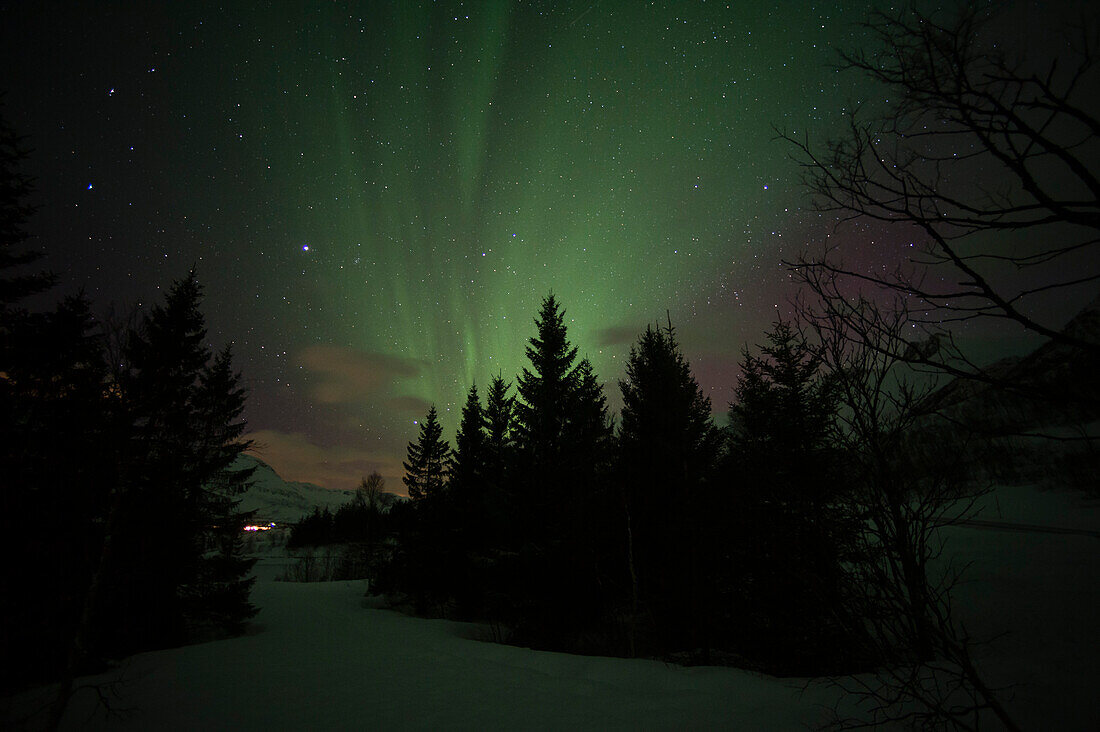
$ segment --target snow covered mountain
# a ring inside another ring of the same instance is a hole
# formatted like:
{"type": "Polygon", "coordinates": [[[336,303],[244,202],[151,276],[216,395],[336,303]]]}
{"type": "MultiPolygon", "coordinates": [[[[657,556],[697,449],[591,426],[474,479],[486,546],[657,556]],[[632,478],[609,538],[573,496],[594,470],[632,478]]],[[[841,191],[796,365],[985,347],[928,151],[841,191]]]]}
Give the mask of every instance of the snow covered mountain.
{"type": "MultiPolygon", "coordinates": [[[[1096,352],[1049,339],[1026,356],[1003,359],[985,368],[986,374],[997,381],[1015,386],[1020,391],[1011,391],[976,381],[957,379],[947,384],[929,399],[927,406],[990,432],[1010,433],[1091,422],[1100,419],[1096,404],[1100,403],[1100,364],[1096,352]],[[1046,397],[1030,397],[1028,391],[1043,393],[1046,397]]],[[[1062,331],[1065,335],[1088,344],[1100,344],[1100,296],[1072,318],[1062,331]]]]}
{"type": "Polygon", "coordinates": [[[329,489],[310,483],[283,480],[267,463],[251,455],[242,455],[233,466],[236,470],[255,466],[252,486],[241,497],[240,508],[245,511],[256,511],[256,523],[288,523],[297,521],[317,508],[329,508],[332,512],[355,496],[353,491],[329,489]]]}
{"type": "MultiPolygon", "coordinates": [[[[1052,487],[1069,485],[1097,494],[1095,475],[1100,468],[1100,454],[1085,437],[1100,434],[1100,355],[1086,346],[1073,346],[1051,339],[1023,357],[1003,359],[985,368],[986,375],[1013,388],[1000,388],[978,381],[955,379],[930,396],[924,406],[929,414],[919,429],[926,435],[957,435],[951,439],[957,452],[963,444],[972,468],[1004,483],[1036,482],[1052,487]],[[1055,436],[1055,441],[1038,435],[1055,436]]],[[[1090,345],[1100,343],[1100,297],[1076,315],[1063,329],[1064,334],[1090,345]]]]}

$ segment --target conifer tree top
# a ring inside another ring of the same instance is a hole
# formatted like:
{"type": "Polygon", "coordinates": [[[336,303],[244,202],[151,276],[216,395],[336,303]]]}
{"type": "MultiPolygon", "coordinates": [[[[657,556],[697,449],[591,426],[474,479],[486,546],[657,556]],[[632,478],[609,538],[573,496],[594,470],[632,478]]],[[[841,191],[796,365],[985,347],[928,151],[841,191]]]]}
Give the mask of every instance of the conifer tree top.
{"type": "Polygon", "coordinates": [[[407,450],[407,460],[402,463],[407,475],[403,477],[410,498],[417,500],[431,497],[442,491],[448,476],[450,464],[450,448],[442,438],[442,427],[438,419],[438,413],[433,403],[425,418],[420,424],[420,433],[417,441],[408,443],[407,450]]]}
{"type": "Polygon", "coordinates": [[[530,340],[525,352],[532,368],[525,367],[517,379],[518,401],[516,405],[517,427],[521,443],[529,447],[556,444],[566,421],[569,403],[573,395],[577,376],[573,367],[578,350],[568,342],[564,314],[552,293],[544,299],[535,323],[537,332],[530,340]]]}
{"type": "Polygon", "coordinates": [[[666,328],[648,326],[631,349],[626,368],[626,378],[618,380],[623,397],[621,432],[621,446],[625,449],[653,451],[655,445],[680,445],[685,449],[709,449],[714,437],[710,400],[701,390],[675,338],[671,324],[666,328]]]}
{"type": "Polygon", "coordinates": [[[31,178],[19,169],[27,156],[24,139],[13,130],[0,114],[0,312],[30,296],[48,289],[56,282],[56,277],[48,272],[31,273],[21,270],[22,266],[34,264],[45,255],[40,251],[24,248],[29,238],[27,226],[34,209],[28,201],[33,189],[31,178]]]}
{"type": "MultiPolygon", "coordinates": [[[[565,311],[561,309],[554,296],[551,292],[543,301],[539,314],[535,321],[537,332],[530,340],[525,353],[538,375],[545,380],[566,377],[576,358],[577,348],[568,343],[567,330],[564,321],[565,311]]],[[[520,380],[520,392],[524,392],[524,384],[534,377],[526,367],[520,380]]]]}

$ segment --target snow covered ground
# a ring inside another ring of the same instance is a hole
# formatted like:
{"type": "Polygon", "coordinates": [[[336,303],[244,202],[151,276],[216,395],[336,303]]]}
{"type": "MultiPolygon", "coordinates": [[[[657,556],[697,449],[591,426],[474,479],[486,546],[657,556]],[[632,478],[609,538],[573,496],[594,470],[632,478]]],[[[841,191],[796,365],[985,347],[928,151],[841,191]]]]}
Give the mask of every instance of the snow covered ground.
{"type": "MultiPolygon", "coordinates": [[[[119,679],[117,706],[133,708],[127,717],[106,722],[95,716],[95,696],[86,690],[74,699],[64,723],[67,728],[100,728],[146,730],[517,728],[671,728],[800,729],[824,719],[823,707],[837,699],[834,689],[724,668],[683,668],[652,661],[600,658],[534,651],[472,640],[476,627],[447,621],[418,619],[364,605],[362,582],[299,584],[273,582],[282,561],[266,558],[258,567],[254,601],[263,608],[245,637],[138,655],[114,673],[84,681],[119,679]]],[[[960,527],[950,530],[951,553],[975,561],[970,581],[958,594],[958,610],[975,636],[1006,630],[1012,633],[981,653],[981,662],[994,681],[1019,683],[1010,706],[1025,729],[1091,730],[1100,728],[1100,665],[1098,661],[1100,540],[1093,536],[960,527]]],[[[997,492],[1001,514],[988,511],[984,519],[1100,531],[1100,510],[1078,498],[1012,487],[997,492]]],[[[21,696],[15,707],[26,711],[42,692],[21,696]]]]}
{"type": "MultiPolygon", "coordinates": [[[[816,718],[811,694],[800,698],[799,685],[729,669],[698,668],[687,669],[650,661],[597,658],[534,651],[465,639],[471,627],[446,621],[414,619],[386,610],[364,608],[362,582],[295,584],[260,581],[254,598],[263,608],[252,634],[240,638],[135,656],[123,673],[120,705],[136,707],[130,717],[112,721],[109,728],[138,730],[471,728],[633,728],[726,727],[794,729],[816,718]]],[[[77,696],[66,719],[66,727],[81,727],[95,707],[93,694],[77,696]]],[[[95,718],[92,727],[106,726],[95,718]]]]}
{"type": "Polygon", "coordinates": [[[1100,575],[1100,503],[1075,493],[1045,492],[1024,486],[1001,487],[987,498],[980,519],[1044,528],[1077,530],[1083,533],[1071,534],[1005,530],[1001,528],[956,527],[947,531],[948,552],[960,561],[970,561],[969,580],[955,592],[956,611],[975,639],[1005,635],[977,652],[988,681],[995,686],[1015,685],[1007,704],[1023,729],[1070,730],[1100,730],[1100,575]]]}

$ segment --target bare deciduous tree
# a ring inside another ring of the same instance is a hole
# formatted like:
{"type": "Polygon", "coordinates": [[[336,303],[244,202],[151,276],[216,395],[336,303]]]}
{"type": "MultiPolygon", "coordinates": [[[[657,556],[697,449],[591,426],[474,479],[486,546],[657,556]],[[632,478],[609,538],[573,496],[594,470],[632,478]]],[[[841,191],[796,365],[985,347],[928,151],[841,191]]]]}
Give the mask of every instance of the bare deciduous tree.
{"type": "Polygon", "coordinates": [[[867,655],[883,664],[875,675],[844,678],[836,682],[859,701],[860,715],[836,719],[836,727],[848,729],[903,723],[932,727],[976,728],[981,714],[990,713],[1007,729],[1017,728],[999,696],[984,680],[972,658],[972,640],[952,611],[952,590],[963,570],[943,556],[942,528],[970,519],[982,489],[966,479],[965,468],[942,457],[958,452],[944,447],[958,435],[923,407],[928,396],[934,392],[937,382],[914,372],[904,360],[894,354],[904,350],[908,324],[905,310],[886,311],[867,300],[843,296],[837,276],[820,273],[807,284],[814,298],[800,302],[800,323],[813,332],[839,404],[836,440],[845,457],[854,513],[862,523],[850,576],[865,620],[860,635],[871,645],[867,655]]]}
{"type": "MultiPolygon", "coordinates": [[[[1100,279],[1100,122],[1096,109],[1098,24],[1095,15],[1062,34],[1057,48],[1015,48],[1003,38],[1003,20],[986,8],[968,4],[952,16],[924,13],[914,8],[874,13],[865,26],[877,43],[875,50],[841,54],[844,66],[877,85],[889,102],[885,109],[853,111],[846,133],[821,146],[782,131],[780,137],[793,145],[819,210],[837,216],[839,221],[884,222],[912,237],[916,254],[894,269],[872,271],[845,261],[843,247],[805,254],[793,265],[837,276],[851,286],[905,299],[915,329],[898,343],[897,358],[958,376],[994,383],[997,378],[973,363],[951,337],[950,327],[964,321],[1010,321],[1024,330],[1067,345],[1092,358],[1100,357],[1100,346],[1094,338],[1063,332],[1039,304],[1053,296],[1086,299],[1100,279]]],[[[872,329],[882,324],[873,320],[863,324],[872,329]]]]}

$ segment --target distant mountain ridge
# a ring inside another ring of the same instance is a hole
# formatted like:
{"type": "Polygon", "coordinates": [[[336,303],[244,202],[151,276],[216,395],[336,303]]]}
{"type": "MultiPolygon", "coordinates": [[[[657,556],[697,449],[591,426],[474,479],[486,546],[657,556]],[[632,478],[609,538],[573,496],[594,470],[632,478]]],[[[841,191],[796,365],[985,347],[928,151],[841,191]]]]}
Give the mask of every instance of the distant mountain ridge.
{"type": "MultiPolygon", "coordinates": [[[[999,382],[1013,385],[1021,391],[1007,391],[979,381],[954,379],[928,398],[927,407],[993,433],[1009,433],[1092,422],[1100,418],[1100,357],[1094,352],[1050,339],[1025,356],[1005,358],[986,367],[985,374],[999,382]]],[[[1070,320],[1061,331],[1068,336],[1088,344],[1100,344],[1100,296],[1070,320]]]]}
{"type": "Polygon", "coordinates": [[[965,453],[963,460],[974,472],[1004,483],[1034,482],[1048,487],[1071,486],[1098,496],[1096,476],[1100,474],[1100,451],[1094,447],[1100,431],[1100,350],[1093,344],[1100,344],[1100,298],[1096,299],[1071,319],[1062,332],[1086,345],[1072,345],[1051,338],[1023,357],[1005,358],[985,368],[986,376],[1009,388],[967,379],[954,379],[928,397],[923,406],[927,413],[910,438],[910,442],[942,447],[946,439],[952,453],[965,453]]]}
{"type": "Polygon", "coordinates": [[[285,480],[269,465],[252,455],[241,455],[234,464],[233,469],[255,468],[252,478],[252,486],[240,496],[241,500],[240,508],[245,511],[255,511],[256,522],[295,523],[316,508],[335,510],[355,496],[354,491],[325,488],[311,483],[285,480]]]}

